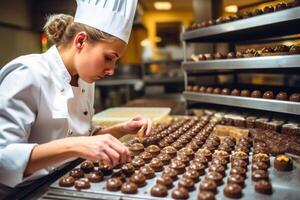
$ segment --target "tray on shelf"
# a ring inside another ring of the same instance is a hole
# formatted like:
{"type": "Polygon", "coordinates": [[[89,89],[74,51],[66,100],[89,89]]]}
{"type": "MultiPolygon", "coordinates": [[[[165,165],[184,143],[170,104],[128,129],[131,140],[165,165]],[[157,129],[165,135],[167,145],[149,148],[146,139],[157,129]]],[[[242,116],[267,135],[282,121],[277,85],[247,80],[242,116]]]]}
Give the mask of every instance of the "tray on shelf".
{"type": "Polygon", "coordinates": [[[191,61],[183,62],[183,66],[186,71],[200,71],[223,70],[234,70],[257,69],[277,69],[300,68],[300,55],[286,55],[282,56],[267,56],[263,57],[243,58],[230,59],[212,60],[195,62],[191,61]]]}
{"type": "Polygon", "coordinates": [[[279,11],[249,18],[221,24],[186,32],[182,34],[182,39],[188,42],[211,42],[251,40],[255,39],[279,36],[282,35],[286,35],[298,33],[300,32],[300,28],[299,24],[300,20],[300,7],[297,7],[279,11]]]}
{"type": "Polygon", "coordinates": [[[208,94],[206,93],[184,92],[184,95],[187,100],[200,102],[217,104],[230,106],[255,109],[269,111],[284,113],[300,115],[300,103],[293,102],[287,101],[271,100],[267,99],[255,98],[246,97],[242,97],[227,95],[208,94]]]}

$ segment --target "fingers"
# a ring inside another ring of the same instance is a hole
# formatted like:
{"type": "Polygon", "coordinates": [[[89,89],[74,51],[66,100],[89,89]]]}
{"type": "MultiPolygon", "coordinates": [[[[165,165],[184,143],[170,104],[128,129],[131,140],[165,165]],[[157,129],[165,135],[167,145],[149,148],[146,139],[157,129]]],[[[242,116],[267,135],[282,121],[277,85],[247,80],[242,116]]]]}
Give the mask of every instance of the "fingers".
{"type": "Polygon", "coordinates": [[[109,163],[111,166],[112,164],[111,160],[107,154],[103,152],[99,152],[97,156],[97,160],[101,160],[105,162],[105,163],[109,163]]]}
{"type": "Polygon", "coordinates": [[[105,148],[104,151],[106,153],[110,160],[110,162],[112,165],[113,166],[117,166],[115,165],[119,164],[120,158],[120,154],[112,148],[105,148]]]}
{"type": "Polygon", "coordinates": [[[128,148],[117,139],[114,137],[110,135],[106,136],[109,138],[109,147],[110,147],[119,154],[119,158],[118,162],[125,163],[129,158],[129,152],[128,148]]]}
{"type": "Polygon", "coordinates": [[[148,118],[147,121],[147,129],[145,134],[147,135],[145,136],[149,136],[151,132],[152,128],[152,120],[148,118]]]}

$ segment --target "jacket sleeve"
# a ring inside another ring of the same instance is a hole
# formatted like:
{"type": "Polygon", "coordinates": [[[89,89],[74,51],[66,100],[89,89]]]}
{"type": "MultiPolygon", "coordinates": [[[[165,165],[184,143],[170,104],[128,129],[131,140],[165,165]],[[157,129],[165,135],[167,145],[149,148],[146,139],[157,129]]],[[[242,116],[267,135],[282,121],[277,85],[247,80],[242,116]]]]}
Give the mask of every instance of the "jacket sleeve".
{"type": "Polygon", "coordinates": [[[34,76],[34,73],[27,67],[21,64],[13,64],[1,70],[0,87],[0,183],[8,186],[13,187],[20,183],[24,180],[23,174],[31,154],[32,150],[37,144],[31,143],[33,144],[28,143],[28,139],[30,136],[31,126],[35,121],[36,115],[38,114],[38,110],[40,93],[40,87],[34,76]],[[7,73],[3,78],[4,71],[11,69],[10,73],[7,73]],[[11,70],[12,68],[16,69],[11,70]]]}

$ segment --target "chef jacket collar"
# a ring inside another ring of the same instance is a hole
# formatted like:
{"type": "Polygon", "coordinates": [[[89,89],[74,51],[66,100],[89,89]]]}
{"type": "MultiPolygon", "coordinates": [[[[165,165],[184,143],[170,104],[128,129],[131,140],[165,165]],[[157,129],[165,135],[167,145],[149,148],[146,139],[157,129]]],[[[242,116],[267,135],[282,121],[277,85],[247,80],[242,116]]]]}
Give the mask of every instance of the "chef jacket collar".
{"type": "Polygon", "coordinates": [[[71,76],[68,71],[62,60],[62,59],[55,45],[54,45],[46,52],[45,53],[45,58],[47,61],[50,67],[52,79],[53,79],[54,83],[59,90],[69,98],[72,98],[74,95],[70,84],[71,78],[71,76]]]}

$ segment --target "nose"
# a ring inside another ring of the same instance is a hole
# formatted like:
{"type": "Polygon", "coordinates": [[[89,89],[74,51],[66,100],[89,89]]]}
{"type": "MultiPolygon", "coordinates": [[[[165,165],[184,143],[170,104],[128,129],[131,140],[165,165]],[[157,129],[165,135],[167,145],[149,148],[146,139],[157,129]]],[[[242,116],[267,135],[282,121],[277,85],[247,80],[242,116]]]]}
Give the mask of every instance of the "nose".
{"type": "Polygon", "coordinates": [[[114,75],[114,69],[108,69],[110,70],[106,70],[105,73],[106,76],[110,76],[114,75]]]}

